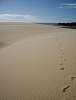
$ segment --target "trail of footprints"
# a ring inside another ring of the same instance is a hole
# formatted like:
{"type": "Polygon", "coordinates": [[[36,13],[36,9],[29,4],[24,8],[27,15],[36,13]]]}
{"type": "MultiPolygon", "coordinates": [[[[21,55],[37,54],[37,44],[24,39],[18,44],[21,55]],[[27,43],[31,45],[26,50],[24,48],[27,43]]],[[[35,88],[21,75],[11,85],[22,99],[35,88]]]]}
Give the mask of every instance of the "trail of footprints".
{"type": "Polygon", "coordinates": [[[58,40],[56,36],[56,41],[58,46],[59,52],[60,53],[59,56],[59,60],[58,69],[62,70],[66,69],[64,68],[65,66],[65,62],[67,61],[65,57],[64,50],[62,46],[61,40],[60,42],[59,39],[58,40]]]}
{"type": "MultiPolygon", "coordinates": [[[[58,40],[56,36],[56,42],[57,42],[60,55],[59,60],[58,69],[62,71],[66,70],[65,65],[65,64],[67,60],[65,57],[65,55],[62,43],[61,42],[60,40],[59,42],[59,38],[58,40]]],[[[61,91],[64,95],[66,92],[68,92],[68,89],[72,87],[70,83],[68,86],[68,84],[62,88],[61,91]]],[[[70,78],[70,82],[73,83],[73,82],[76,78],[76,76],[71,76],[70,78]]]]}

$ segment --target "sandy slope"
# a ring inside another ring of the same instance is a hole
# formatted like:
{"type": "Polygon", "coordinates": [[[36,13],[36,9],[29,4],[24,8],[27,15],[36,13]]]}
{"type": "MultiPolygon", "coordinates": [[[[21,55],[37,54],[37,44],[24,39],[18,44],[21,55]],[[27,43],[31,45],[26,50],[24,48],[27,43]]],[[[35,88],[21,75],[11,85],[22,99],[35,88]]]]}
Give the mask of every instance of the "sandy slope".
{"type": "Polygon", "coordinates": [[[9,39],[9,43],[10,45],[6,46],[8,45],[1,46],[0,51],[0,98],[7,98],[12,97],[12,98],[16,97],[17,100],[63,100],[76,100],[76,79],[75,81],[76,73],[76,30],[68,29],[64,29],[52,26],[40,25],[26,24],[28,25],[0,25],[0,39],[2,43],[8,44],[7,42],[9,39]]]}

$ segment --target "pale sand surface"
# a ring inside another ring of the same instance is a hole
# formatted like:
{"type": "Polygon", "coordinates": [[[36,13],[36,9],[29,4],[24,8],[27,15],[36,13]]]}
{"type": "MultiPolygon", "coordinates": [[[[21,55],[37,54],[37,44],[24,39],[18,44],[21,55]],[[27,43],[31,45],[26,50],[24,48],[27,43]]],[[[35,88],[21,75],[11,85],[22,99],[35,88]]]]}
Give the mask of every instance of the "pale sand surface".
{"type": "Polygon", "coordinates": [[[59,28],[56,26],[51,26],[32,24],[10,24],[6,23],[8,24],[0,24],[0,99],[3,100],[8,99],[6,98],[12,97],[12,98],[16,97],[17,100],[76,100],[76,53],[76,30],[71,29],[59,28]]]}

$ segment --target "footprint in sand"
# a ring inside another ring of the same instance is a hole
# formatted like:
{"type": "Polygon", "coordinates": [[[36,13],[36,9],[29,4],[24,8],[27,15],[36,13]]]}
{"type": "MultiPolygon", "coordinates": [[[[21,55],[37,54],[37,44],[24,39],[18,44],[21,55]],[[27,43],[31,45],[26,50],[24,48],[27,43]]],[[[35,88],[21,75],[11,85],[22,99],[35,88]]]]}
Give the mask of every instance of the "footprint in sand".
{"type": "MultiPolygon", "coordinates": [[[[62,88],[62,93],[66,93],[66,91],[72,86],[70,85],[66,85],[66,86],[62,88]]],[[[71,82],[75,80],[76,78],[75,76],[72,76],[71,78],[71,82]]]]}
{"type": "Polygon", "coordinates": [[[64,61],[62,60],[59,64],[60,68],[58,69],[63,70],[64,70],[64,61]]]}
{"type": "Polygon", "coordinates": [[[64,70],[64,67],[61,67],[60,70],[64,70]]]}
{"type": "Polygon", "coordinates": [[[71,81],[74,81],[76,78],[75,76],[72,76],[71,79],[71,81]]]}
{"type": "Polygon", "coordinates": [[[66,68],[62,67],[66,64],[65,63],[67,60],[64,58],[60,64],[59,63],[60,68],[58,69],[63,70],[66,68]]]}
{"type": "Polygon", "coordinates": [[[68,85],[66,86],[62,89],[63,94],[64,93],[66,93],[66,91],[72,86],[68,85]]]}
{"type": "Polygon", "coordinates": [[[65,64],[61,63],[59,65],[61,66],[65,64]]]}

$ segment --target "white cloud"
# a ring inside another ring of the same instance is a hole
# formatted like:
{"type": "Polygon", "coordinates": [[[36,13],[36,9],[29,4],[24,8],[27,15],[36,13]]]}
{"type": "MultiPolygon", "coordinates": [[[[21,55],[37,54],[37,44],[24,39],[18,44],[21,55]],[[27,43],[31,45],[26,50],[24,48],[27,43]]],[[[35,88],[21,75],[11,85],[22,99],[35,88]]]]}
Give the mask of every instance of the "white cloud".
{"type": "Polygon", "coordinates": [[[26,15],[14,14],[0,14],[0,22],[16,22],[14,21],[19,22],[28,22],[26,23],[31,22],[38,22],[40,20],[35,16],[30,15],[26,15]]]}
{"type": "Polygon", "coordinates": [[[63,3],[65,4],[61,4],[59,8],[76,8],[76,3],[63,3]]]}

